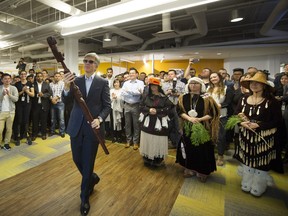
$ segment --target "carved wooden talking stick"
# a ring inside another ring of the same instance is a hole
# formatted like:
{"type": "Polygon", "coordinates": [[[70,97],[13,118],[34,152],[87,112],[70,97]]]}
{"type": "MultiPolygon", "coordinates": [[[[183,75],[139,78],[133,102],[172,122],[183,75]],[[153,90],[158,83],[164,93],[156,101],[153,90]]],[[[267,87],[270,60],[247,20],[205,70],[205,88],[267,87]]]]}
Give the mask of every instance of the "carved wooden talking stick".
{"type": "MultiPolygon", "coordinates": [[[[80,91],[78,86],[73,82],[71,84],[71,88],[75,98],[77,102],[81,108],[86,119],[90,124],[94,119],[86,103],[83,98],[81,91],[80,91]]],[[[64,70],[64,73],[71,73],[71,71],[69,70],[64,62],[64,58],[63,56],[58,50],[57,45],[56,47],[57,42],[55,38],[53,37],[49,37],[48,36],[47,41],[57,62],[60,62],[64,70]]],[[[99,142],[105,153],[105,154],[109,154],[109,152],[106,146],[105,145],[105,141],[102,136],[99,129],[93,128],[93,131],[97,138],[99,142]]]]}

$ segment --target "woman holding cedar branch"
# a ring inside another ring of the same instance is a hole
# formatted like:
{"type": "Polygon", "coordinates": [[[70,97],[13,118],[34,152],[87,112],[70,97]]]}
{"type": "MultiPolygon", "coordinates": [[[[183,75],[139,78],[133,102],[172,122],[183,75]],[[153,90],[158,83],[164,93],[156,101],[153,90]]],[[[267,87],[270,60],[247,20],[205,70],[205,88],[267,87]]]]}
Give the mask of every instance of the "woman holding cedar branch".
{"type": "MultiPolygon", "coordinates": [[[[267,81],[265,74],[261,72],[257,72],[252,78],[242,81],[241,85],[246,88],[249,89],[251,94],[242,98],[237,107],[236,111],[237,115],[241,114],[239,145],[236,146],[234,157],[243,164],[238,170],[239,174],[242,175],[241,189],[246,192],[250,192],[253,196],[261,196],[266,190],[268,184],[272,184],[272,179],[268,174],[272,162],[275,162],[276,157],[277,133],[277,127],[281,122],[281,113],[280,104],[276,100],[272,94],[273,89],[267,81]]],[[[278,169],[281,169],[278,164],[278,169]]]]}
{"type": "Polygon", "coordinates": [[[206,88],[204,83],[199,77],[193,77],[188,80],[186,87],[187,94],[181,95],[177,106],[178,115],[183,119],[183,134],[180,143],[178,144],[176,161],[185,168],[184,173],[184,177],[191,177],[196,175],[201,182],[205,182],[210,173],[216,170],[216,166],[213,141],[217,140],[219,124],[219,117],[220,113],[219,108],[212,97],[204,95],[206,88]]]}

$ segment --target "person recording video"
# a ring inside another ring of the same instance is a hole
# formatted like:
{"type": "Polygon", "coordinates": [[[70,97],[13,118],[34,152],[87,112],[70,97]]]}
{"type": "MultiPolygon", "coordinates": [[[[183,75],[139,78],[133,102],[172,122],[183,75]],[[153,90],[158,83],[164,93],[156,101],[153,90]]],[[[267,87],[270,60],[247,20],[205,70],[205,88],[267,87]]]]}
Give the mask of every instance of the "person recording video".
{"type": "Polygon", "coordinates": [[[18,69],[19,74],[21,71],[25,71],[26,65],[25,61],[24,63],[24,58],[20,58],[20,59],[17,65],[16,64],[16,69],[18,69]]]}
{"type": "Polygon", "coordinates": [[[178,80],[176,75],[177,75],[175,70],[169,70],[168,73],[168,77],[169,81],[167,82],[163,82],[163,84],[162,88],[165,94],[174,105],[171,117],[169,116],[171,120],[171,122],[170,120],[171,125],[169,133],[169,139],[171,140],[173,147],[176,147],[179,141],[181,136],[179,130],[178,115],[176,111],[176,106],[178,102],[178,97],[185,92],[185,84],[179,80],[178,80]]]}

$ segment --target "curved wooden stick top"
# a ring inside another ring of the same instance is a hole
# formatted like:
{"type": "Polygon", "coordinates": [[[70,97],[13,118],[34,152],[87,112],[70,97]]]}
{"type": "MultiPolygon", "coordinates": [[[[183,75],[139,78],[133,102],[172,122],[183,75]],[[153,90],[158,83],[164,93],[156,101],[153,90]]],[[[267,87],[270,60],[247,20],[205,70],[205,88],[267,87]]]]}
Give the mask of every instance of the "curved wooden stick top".
{"type": "MultiPolygon", "coordinates": [[[[48,45],[49,45],[54,56],[57,61],[58,62],[62,63],[64,60],[64,59],[63,55],[59,52],[58,53],[57,43],[56,39],[53,37],[51,36],[47,38],[48,45]]],[[[65,66],[67,69],[66,65],[65,66]]],[[[62,65],[63,67],[63,64],[62,65]]]]}

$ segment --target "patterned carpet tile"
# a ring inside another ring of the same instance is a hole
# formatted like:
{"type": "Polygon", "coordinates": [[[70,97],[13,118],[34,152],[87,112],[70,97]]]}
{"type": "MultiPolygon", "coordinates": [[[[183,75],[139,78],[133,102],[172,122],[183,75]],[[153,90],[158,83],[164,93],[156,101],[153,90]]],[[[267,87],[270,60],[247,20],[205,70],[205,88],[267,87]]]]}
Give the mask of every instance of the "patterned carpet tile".
{"type": "Polygon", "coordinates": [[[212,197],[208,199],[202,200],[200,200],[192,198],[179,194],[179,195],[170,214],[170,216],[210,216],[208,215],[219,216],[224,215],[224,208],[223,197],[221,202],[221,196],[218,197],[216,202],[214,201],[212,197]]]}
{"type": "Polygon", "coordinates": [[[225,200],[225,215],[230,215],[241,216],[245,215],[252,216],[272,216],[270,215],[277,216],[281,216],[288,215],[288,210],[285,204],[282,199],[274,198],[270,197],[270,195],[274,189],[272,188],[268,188],[265,194],[260,198],[255,197],[250,194],[241,191],[237,192],[226,193],[225,200]]]}
{"type": "Polygon", "coordinates": [[[68,136],[62,138],[57,136],[53,136],[48,138],[47,140],[43,140],[39,138],[34,141],[32,145],[25,144],[25,140],[21,142],[20,146],[16,146],[13,144],[11,144],[12,149],[9,151],[0,150],[0,181],[13,176],[47,161],[65,153],[71,150],[70,147],[70,141],[68,136]]]}
{"type": "Polygon", "coordinates": [[[273,187],[268,187],[266,192],[260,198],[252,196],[250,193],[246,193],[241,190],[241,178],[237,173],[238,163],[230,157],[223,167],[217,167],[217,171],[211,174],[205,183],[199,182],[196,177],[189,178],[185,179],[179,194],[175,202],[172,210],[170,216],[212,216],[216,215],[235,216],[281,216],[288,215],[288,166],[285,167],[286,170],[285,175],[272,172],[270,172],[274,180],[275,184],[273,187]]]}

